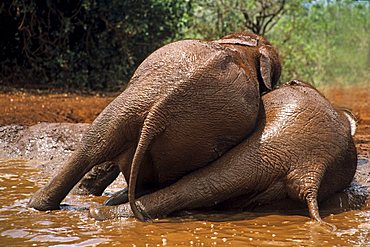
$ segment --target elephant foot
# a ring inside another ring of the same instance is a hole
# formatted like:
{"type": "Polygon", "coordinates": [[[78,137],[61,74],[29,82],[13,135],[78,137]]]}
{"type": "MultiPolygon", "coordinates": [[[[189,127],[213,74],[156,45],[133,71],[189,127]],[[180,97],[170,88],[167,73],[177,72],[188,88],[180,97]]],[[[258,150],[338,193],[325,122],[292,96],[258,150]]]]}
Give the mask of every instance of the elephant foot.
{"type": "Polygon", "coordinates": [[[104,220],[113,219],[121,217],[129,218],[130,217],[134,217],[134,215],[130,208],[129,204],[122,204],[118,206],[108,206],[110,207],[104,206],[95,206],[91,207],[89,213],[90,217],[91,217],[97,220],[104,220]]]}
{"type": "Polygon", "coordinates": [[[119,191],[115,193],[108,199],[104,202],[104,205],[109,206],[113,206],[123,204],[128,202],[128,188],[124,188],[124,189],[119,191]]]}
{"type": "Polygon", "coordinates": [[[59,203],[52,203],[47,200],[47,197],[42,195],[42,193],[38,192],[36,192],[30,200],[28,204],[28,206],[40,211],[56,210],[60,209],[60,207],[59,203]]]}

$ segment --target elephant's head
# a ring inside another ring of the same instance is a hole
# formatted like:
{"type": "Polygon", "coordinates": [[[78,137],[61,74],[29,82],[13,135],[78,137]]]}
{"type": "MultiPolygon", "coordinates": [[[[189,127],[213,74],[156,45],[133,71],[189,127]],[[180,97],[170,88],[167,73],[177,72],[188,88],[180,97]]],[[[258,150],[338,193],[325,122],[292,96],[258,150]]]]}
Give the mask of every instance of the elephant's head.
{"type": "Polygon", "coordinates": [[[220,44],[227,44],[240,47],[243,54],[241,54],[244,61],[247,65],[253,63],[257,66],[257,74],[260,85],[260,91],[263,92],[271,90],[276,86],[280,77],[281,71],[281,64],[279,56],[277,50],[266,39],[261,36],[252,33],[244,32],[238,32],[240,33],[235,33],[225,36],[219,40],[215,41],[220,44]]]}

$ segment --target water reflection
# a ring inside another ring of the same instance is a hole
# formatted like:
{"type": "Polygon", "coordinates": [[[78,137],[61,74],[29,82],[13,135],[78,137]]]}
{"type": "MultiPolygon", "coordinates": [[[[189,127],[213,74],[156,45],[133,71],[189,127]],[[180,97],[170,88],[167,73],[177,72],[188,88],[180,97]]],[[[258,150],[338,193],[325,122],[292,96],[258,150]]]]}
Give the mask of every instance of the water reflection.
{"type": "Polygon", "coordinates": [[[88,217],[87,211],[83,209],[94,203],[102,203],[107,197],[77,196],[69,196],[66,201],[74,206],[59,211],[41,212],[26,207],[30,195],[46,182],[48,177],[25,161],[11,160],[0,160],[0,245],[9,246],[39,245],[54,246],[193,246],[266,246],[315,246],[319,245],[328,246],[338,245],[345,246],[363,246],[370,245],[370,209],[355,210],[332,215],[328,212],[323,212],[323,215],[329,215],[323,220],[338,227],[338,231],[330,232],[309,220],[306,216],[298,214],[262,214],[250,213],[215,215],[196,215],[157,221],[153,223],[144,223],[131,219],[122,219],[99,222],[88,217]]]}

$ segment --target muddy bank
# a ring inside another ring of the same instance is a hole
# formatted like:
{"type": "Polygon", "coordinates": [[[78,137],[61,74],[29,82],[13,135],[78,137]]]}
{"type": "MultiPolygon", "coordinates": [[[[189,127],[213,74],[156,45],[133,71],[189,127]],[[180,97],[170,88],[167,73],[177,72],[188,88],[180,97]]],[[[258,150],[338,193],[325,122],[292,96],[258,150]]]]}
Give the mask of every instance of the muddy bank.
{"type": "MultiPolygon", "coordinates": [[[[9,92],[0,92],[0,126],[15,124],[31,126],[41,122],[58,123],[66,122],[71,123],[91,123],[96,117],[120,92],[108,94],[96,94],[92,95],[72,93],[52,93],[45,91],[13,91],[9,92]]],[[[335,105],[346,107],[352,110],[358,117],[361,124],[370,125],[370,87],[332,87],[319,88],[322,93],[335,105]]]]}
{"type": "Polygon", "coordinates": [[[41,123],[31,126],[12,125],[4,126],[0,126],[0,158],[7,159],[23,159],[33,161],[35,162],[30,162],[36,166],[41,167],[44,171],[53,172],[58,169],[76,148],[84,133],[90,125],[81,123],[77,124],[65,123],[41,123]]]}
{"type": "Polygon", "coordinates": [[[21,125],[30,126],[43,122],[56,123],[91,123],[106,106],[113,100],[115,95],[83,95],[67,93],[63,94],[59,93],[35,92],[0,92],[0,126],[15,124],[21,125]]]}

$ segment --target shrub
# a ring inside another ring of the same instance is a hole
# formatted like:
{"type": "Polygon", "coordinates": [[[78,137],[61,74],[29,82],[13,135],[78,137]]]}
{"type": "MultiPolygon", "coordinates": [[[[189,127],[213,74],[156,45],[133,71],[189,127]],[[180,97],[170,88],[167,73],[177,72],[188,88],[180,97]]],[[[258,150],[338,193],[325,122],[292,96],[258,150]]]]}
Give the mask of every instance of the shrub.
{"type": "Polygon", "coordinates": [[[99,90],[106,89],[111,90],[119,87],[128,80],[136,66],[151,52],[163,44],[175,38],[178,32],[186,22],[186,16],[190,8],[190,3],[185,0],[167,1],[153,0],[129,0],[125,1],[113,0],[93,0],[67,1],[5,0],[0,5],[0,64],[1,68],[0,79],[3,84],[33,85],[37,87],[55,87],[89,89],[99,90]]]}

